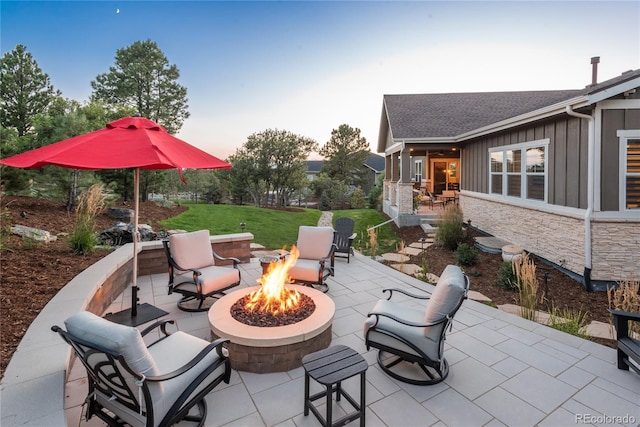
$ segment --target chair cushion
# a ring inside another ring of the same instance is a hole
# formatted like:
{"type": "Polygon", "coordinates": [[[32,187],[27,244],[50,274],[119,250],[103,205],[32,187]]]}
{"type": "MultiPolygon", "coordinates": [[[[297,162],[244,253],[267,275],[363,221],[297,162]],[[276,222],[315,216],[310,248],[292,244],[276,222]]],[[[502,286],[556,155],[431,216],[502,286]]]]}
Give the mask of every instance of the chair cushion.
{"type": "Polygon", "coordinates": [[[180,233],[169,236],[169,246],[172,258],[181,268],[188,269],[198,269],[204,267],[214,265],[213,253],[208,230],[200,230],[194,232],[180,233]]]}
{"type": "MultiPolygon", "coordinates": [[[[238,269],[230,267],[214,266],[210,266],[198,269],[202,273],[199,277],[203,295],[209,295],[226,288],[240,281],[240,273],[238,269]]],[[[190,291],[196,294],[196,287],[193,281],[193,273],[187,272],[176,276],[175,283],[178,283],[180,289],[190,291]]]]}
{"type": "MultiPolygon", "coordinates": [[[[424,321],[428,323],[440,320],[443,317],[451,314],[464,296],[465,288],[465,281],[463,272],[458,266],[452,265],[448,265],[441,275],[430,298],[425,311],[424,321]]],[[[435,334],[436,332],[439,336],[440,331],[431,330],[425,327],[425,334],[432,339],[440,339],[435,334]]]]}
{"type": "MultiPolygon", "coordinates": [[[[157,364],[157,369],[161,375],[169,373],[185,365],[210,343],[207,341],[183,332],[178,331],[148,348],[157,364]]],[[[213,350],[194,367],[178,377],[162,382],[161,388],[155,383],[150,382],[149,385],[154,405],[156,424],[165,416],[172,405],[179,396],[197,376],[219,359],[217,352],[213,350]]],[[[209,384],[213,380],[224,373],[224,363],[208,376],[190,395],[193,396],[209,384]]]]}
{"type": "Polygon", "coordinates": [[[318,260],[329,255],[333,241],[334,231],[332,227],[299,226],[298,238],[296,246],[299,252],[299,257],[305,259],[313,259],[318,260]]]}
{"type": "Polygon", "coordinates": [[[309,282],[318,282],[319,276],[320,262],[316,259],[306,259],[298,258],[296,262],[292,268],[288,272],[289,276],[293,279],[298,280],[309,282]]]}
{"type": "MultiPolygon", "coordinates": [[[[364,328],[364,336],[367,337],[367,331],[369,331],[368,340],[377,343],[420,357],[420,355],[402,341],[380,332],[381,331],[387,331],[397,335],[416,346],[427,355],[428,358],[435,361],[439,359],[439,334],[434,334],[436,336],[435,340],[424,333],[425,329],[433,329],[442,330],[443,325],[439,325],[431,328],[411,327],[382,316],[379,317],[378,324],[370,331],[376,320],[376,316],[371,316],[365,321],[364,328]]],[[[386,313],[411,322],[420,323],[424,323],[424,310],[420,308],[407,307],[406,302],[400,303],[396,303],[385,299],[377,302],[372,311],[380,313],[386,313]]]]}
{"type": "Polygon", "coordinates": [[[134,327],[122,325],[112,322],[87,311],[81,311],[71,316],[64,321],[68,333],[83,341],[119,354],[123,356],[129,367],[138,373],[147,376],[157,375],[158,369],[152,356],[148,350],[139,331],[134,327]]]}

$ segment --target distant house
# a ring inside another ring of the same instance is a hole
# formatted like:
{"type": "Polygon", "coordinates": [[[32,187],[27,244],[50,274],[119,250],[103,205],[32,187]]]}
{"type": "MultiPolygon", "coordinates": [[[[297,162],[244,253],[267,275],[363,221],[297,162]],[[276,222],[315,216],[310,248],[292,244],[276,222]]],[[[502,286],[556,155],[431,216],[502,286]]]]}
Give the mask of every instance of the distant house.
{"type": "Polygon", "coordinates": [[[587,289],[601,289],[610,282],[640,277],[640,70],[633,70],[601,83],[596,83],[597,61],[593,68],[594,81],[583,89],[544,91],[397,95],[384,95],[377,152],[384,153],[386,166],[383,209],[399,226],[416,225],[421,219],[412,213],[412,190],[419,188],[437,193],[447,188],[458,188],[464,219],[477,228],[536,254],[582,280],[587,289]]]}
{"type": "MultiPolygon", "coordinates": [[[[367,171],[367,176],[366,183],[363,188],[363,190],[367,195],[375,184],[378,178],[384,171],[385,161],[384,157],[377,154],[371,153],[367,158],[364,165],[367,171]]],[[[307,178],[311,181],[315,180],[320,172],[324,163],[322,160],[309,160],[307,163],[307,178]]]]}

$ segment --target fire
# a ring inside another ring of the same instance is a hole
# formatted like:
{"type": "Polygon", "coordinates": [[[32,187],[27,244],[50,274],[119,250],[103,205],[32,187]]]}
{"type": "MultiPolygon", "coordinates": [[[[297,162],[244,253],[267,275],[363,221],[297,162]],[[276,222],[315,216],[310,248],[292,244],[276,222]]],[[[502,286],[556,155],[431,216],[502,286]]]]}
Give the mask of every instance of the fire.
{"type": "Polygon", "coordinates": [[[300,301],[300,295],[298,291],[285,287],[291,280],[288,273],[298,259],[299,253],[295,245],[293,246],[288,257],[282,260],[270,264],[266,274],[261,277],[258,281],[261,285],[260,289],[250,294],[249,301],[244,307],[250,311],[256,311],[269,312],[275,315],[289,311],[297,308],[300,301]]]}

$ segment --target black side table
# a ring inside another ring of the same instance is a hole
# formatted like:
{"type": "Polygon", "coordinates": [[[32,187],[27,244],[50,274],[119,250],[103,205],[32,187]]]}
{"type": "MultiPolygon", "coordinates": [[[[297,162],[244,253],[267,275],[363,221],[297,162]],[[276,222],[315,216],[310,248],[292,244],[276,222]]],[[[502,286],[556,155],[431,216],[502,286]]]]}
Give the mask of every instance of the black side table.
{"type": "Polygon", "coordinates": [[[360,417],[360,426],[365,427],[365,412],[366,406],[365,395],[367,362],[361,355],[351,348],[344,345],[338,345],[306,355],[301,359],[305,372],[304,416],[308,416],[310,409],[324,427],[331,427],[342,426],[360,417]],[[332,423],[332,393],[336,391],[336,402],[340,400],[343,395],[355,410],[332,423]],[[360,373],[360,403],[356,402],[341,386],[341,382],[360,373]],[[326,396],[327,415],[325,420],[314,405],[313,401],[326,396]],[[326,387],[326,390],[310,396],[309,393],[310,377],[326,387]]]}

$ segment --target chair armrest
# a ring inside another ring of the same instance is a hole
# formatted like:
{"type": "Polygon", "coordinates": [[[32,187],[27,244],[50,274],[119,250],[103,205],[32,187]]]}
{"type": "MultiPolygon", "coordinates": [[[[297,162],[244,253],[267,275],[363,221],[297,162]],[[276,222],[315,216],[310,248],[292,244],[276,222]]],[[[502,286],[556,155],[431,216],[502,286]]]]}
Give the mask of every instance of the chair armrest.
{"type": "Polygon", "coordinates": [[[240,260],[238,258],[232,257],[223,257],[219,255],[214,251],[212,251],[212,252],[214,259],[221,261],[233,261],[234,268],[235,267],[240,263],[240,260]]]}
{"type": "MultiPolygon", "coordinates": [[[[432,322],[421,323],[411,322],[407,320],[399,318],[391,314],[384,312],[370,312],[367,316],[374,316],[378,317],[379,316],[388,318],[396,322],[403,324],[407,326],[416,327],[428,327],[437,325],[442,323],[448,320],[451,316],[445,316],[436,321],[432,322]]],[[[379,322],[377,318],[374,327],[379,322]]]]}
{"type": "Polygon", "coordinates": [[[396,288],[389,288],[383,290],[383,293],[388,292],[389,292],[389,296],[388,296],[387,300],[390,300],[393,294],[393,292],[397,292],[413,298],[418,299],[428,300],[430,297],[430,295],[420,295],[409,292],[402,289],[396,288]]]}
{"type": "Polygon", "coordinates": [[[618,317],[623,320],[632,321],[640,321],[640,313],[623,311],[619,310],[614,310],[610,309],[608,310],[614,317],[618,317]]]}
{"type": "Polygon", "coordinates": [[[168,336],[172,333],[166,330],[167,323],[168,324],[175,324],[175,320],[161,320],[155,322],[141,331],[141,336],[144,336],[143,337],[158,327],[162,328],[161,329],[161,331],[164,336],[168,336]]]}
{"type": "Polygon", "coordinates": [[[157,382],[164,381],[180,376],[195,366],[213,350],[215,349],[221,358],[227,358],[223,353],[222,348],[223,344],[228,343],[229,339],[218,339],[208,345],[186,364],[170,373],[158,376],[150,376],[146,377],[146,381],[153,381],[157,382]]]}

